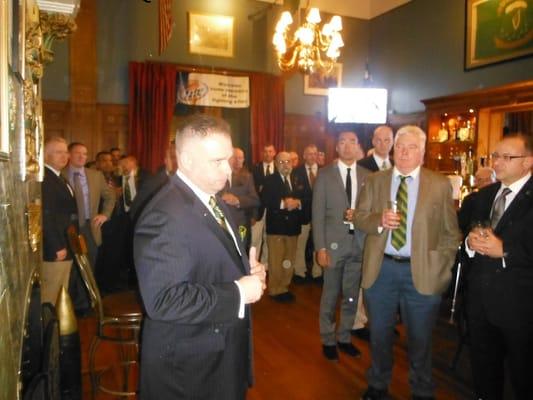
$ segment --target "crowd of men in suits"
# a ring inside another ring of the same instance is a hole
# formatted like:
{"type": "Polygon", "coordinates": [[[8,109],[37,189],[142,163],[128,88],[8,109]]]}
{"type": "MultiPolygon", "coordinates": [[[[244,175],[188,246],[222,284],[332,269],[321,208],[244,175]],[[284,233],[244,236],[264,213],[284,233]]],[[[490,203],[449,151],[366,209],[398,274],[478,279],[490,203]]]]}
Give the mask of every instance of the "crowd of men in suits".
{"type": "Polygon", "coordinates": [[[251,371],[251,342],[250,305],[260,299],[264,290],[279,304],[295,302],[290,284],[320,281],[322,288],[318,320],[323,356],[332,362],[339,359],[338,351],[355,358],[361,354],[350,338],[353,334],[369,340],[372,360],[367,376],[368,386],[361,398],[365,400],[386,400],[392,375],[395,327],[399,314],[406,328],[409,358],[409,382],[414,400],[434,399],[434,385],[431,370],[431,339],[442,298],[449,285],[459,243],[468,262],[465,310],[470,335],[472,364],[476,396],[481,399],[502,399],[506,361],[515,399],[533,398],[530,380],[533,375],[533,249],[531,242],[533,222],[533,152],[531,136],[517,134],[504,137],[492,155],[493,168],[480,168],[476,177],[480,189],[466,199],[458,217],[447,177],[423,167],[426,139],[424,131],[415,126],[404,126],[394,134],[390,126],[378,126],[372,134],[373,152],[365,158],[357,134],[351,130],[337,133],[335,160],[326,165],[316,145],[305,146],[301,165],[297,153],[264,146],[261,161],[248,170],[243,149],[232,147],[229,126],[221,119],[205,116],[194,116],[186,120],[166,154],[164,164],[154,177],[142,172],[134,157],[105,151],[97,154],[94,169],[85,168],[87,149],[81,142],[68,144],[61,138],[50,138],[45,145],[45,178],[43,184],[43,219],[44,237],[43,298],[53,302],[61,284],[76,290],[70,252],[63,231],[73,223],[88,239],[90,260],[94,263],[99,284],[104,291],[112,291],[121,279],[116,264],[134,265],[147,315],[144,328],[141,373],[141,398],[175,398],[244,399],[253,379],[251,371]]]}
{"type": "Polygon", "coordinates": [[[43,202],[43,300],[54,304],[61,285],[68,289],[78,314],[83,315],[89,308],[88,299],[77,268],[72,268],[73,255],[68,245],[66,229],[73,224],[86,240],[88,257],[101,291],[106,294],[134,284],[135,278],[132,246],[134,221],[140,211],[150,198],[177,169],[175,152],[170,145],[164,166],[153,176],[138,166],[136,158],[131,155],[123,155],[118,148],[98,152],[93,163],[88,161],[87,147],[81,142],[68,143],[61,137],[52,137],[46,141],[44,150],[45,170],[42,188],[43,202]]]}

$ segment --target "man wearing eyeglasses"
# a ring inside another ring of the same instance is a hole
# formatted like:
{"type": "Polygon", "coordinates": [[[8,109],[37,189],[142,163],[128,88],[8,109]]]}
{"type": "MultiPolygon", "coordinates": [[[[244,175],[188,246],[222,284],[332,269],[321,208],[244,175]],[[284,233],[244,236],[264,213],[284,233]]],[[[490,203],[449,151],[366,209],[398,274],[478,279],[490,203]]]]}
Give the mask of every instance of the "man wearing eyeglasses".
{"type": "Polygon", "coordinates": [[[268,281],[269,294],[273,300],[282,303],[294,302],[294,296],[288,289],[293,276],[298,236],[301,232],[301,220],[303,183],[293,174],[290,153],[283,151],[277,154],[275,160],[276,173],[266,176],[261,194],[261,200],[266,209],[266,228],[269,266],[268,281]]]}
{"type": "Polygon", "coordinates": [[[531,136],[516,134],[505,137],[496,147],[495,152],[491,155],[496,177],[499,181],[478,191],[473,209],[471,225],[478,225],[470,231],[466,240],[466,250],[472,262],[467,278],[468,290],[466,297],[467,322],[470,332],[472,368],[477,399],[503,399],[505,359],[507,363],[515,399],[533,399],[533,393],[533,312],[533,180],[530,173],[533,163],[533,145],[531,136]]]}

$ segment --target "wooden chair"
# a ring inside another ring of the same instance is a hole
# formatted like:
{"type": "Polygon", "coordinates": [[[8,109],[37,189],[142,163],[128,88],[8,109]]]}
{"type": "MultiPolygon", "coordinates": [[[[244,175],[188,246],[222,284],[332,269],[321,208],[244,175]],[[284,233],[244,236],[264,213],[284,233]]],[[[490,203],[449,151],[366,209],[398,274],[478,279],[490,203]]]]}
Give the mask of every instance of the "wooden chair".
{"type": "Polygon", "coordinates": [[[96,283],[88,257],[85,239],[74,227],[69,227],[68,232],[69,242],[81,275],[90,297],[91,306],[97,316],[97,331],[91,342],[89,353],[89,368],[92,390],[92,398],[94,399],[98,390],[116,396],[136,396],[136,391],[131,389],[129,381],[132,367],[138,364],[138,354],[139,336],[143,313],[138,293],[134,291],[125,291],[115,293],[102,297],[96,283]],[[99,371],[95,370],[95,356],[99,345],[103,341],[117,345],[120,357],[120,365],[110,365],[99,371]],[[102,383],[102,375],[113,369],[118,369],[122,374],[122,385],[121,389],[110,388],[102,383]]]}

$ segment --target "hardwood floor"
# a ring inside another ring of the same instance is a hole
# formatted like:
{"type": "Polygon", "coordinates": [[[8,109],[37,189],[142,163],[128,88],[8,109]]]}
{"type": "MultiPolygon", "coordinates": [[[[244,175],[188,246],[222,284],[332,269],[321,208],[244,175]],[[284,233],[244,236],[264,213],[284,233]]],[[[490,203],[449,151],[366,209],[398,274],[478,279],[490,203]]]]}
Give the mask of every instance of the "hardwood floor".
{"type": "MultiPolygon", "coordinates": [[[[312,284],[293,286],[293,291],[296,296],[296,302],[292,304],[278,304],[265,295],[253,308],[255,373],[256,381],[254,387],[248,392],[248,400],[320,400],[324,399],[339,400],[353,400],[358,399],[367,386],[365,376],[366,371],[370,364],[368,343],[355,338],[353,342],[362,352],[361,358],[355,359],[341,353],[339,363],[328,362],[322,355],[318,330],[318,310],[321,288],[312,284]]],[[[457,371],[452,373],[448,367],[455,351],[456,337],[454,328],[444,320],[449,315],[443,311],[443,318],[438,322],[434,337],[434,373],[436,384],[436,398],[440,400],[467,399],[472,397],[470,387],[466,351],[461,357],[457,371]]],[[[411,399],[408,383],[408,367],[405,332],[400,324],[400,335],[396,340],[394,349],[395,365],[390,389],[391,398],[399,400],[411,399]]],[[[79,320],[82,349],[84,399],[91,399],[87,363],[88,348],[95,325],[94,318],[88,317],[79,320]]],[[[102,367],[117,359],[117,353],[109,346],[102,346],[97,357],[97,366],[102,367]]],[[[97,400],[112,399],[112,396],[98,394],[97,400]]]]}

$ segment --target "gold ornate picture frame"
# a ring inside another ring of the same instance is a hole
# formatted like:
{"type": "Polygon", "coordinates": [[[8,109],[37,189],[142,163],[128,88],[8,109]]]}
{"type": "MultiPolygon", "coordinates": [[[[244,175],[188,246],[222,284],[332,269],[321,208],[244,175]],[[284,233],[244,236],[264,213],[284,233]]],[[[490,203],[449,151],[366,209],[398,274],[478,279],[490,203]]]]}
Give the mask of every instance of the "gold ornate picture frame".
{"type": "Polygon", "coordinates": [[[0,0],[0,160],[7,160],[9,157],[9,96],[9,57],[10,53],[9,44],[11,25],[9,18],[9,0],[0,0]]]}
{"type": "Polygon", "coordinates": [[[316,95],[327,96],[329,88],[336,88],[342,86],[342,69],[343,67],[341,63],[335,63],[332,69],[329,73],[319,72],[314,73],[304,76],[304,94],[309,95],[316,95]]]}
{"type": "Polygon", "coordinates": [[[201,14],[189,12],[188,19],[189,53],[223,57],[233,57],[234,53],[234,18],[230,16],[201,14]]]}

